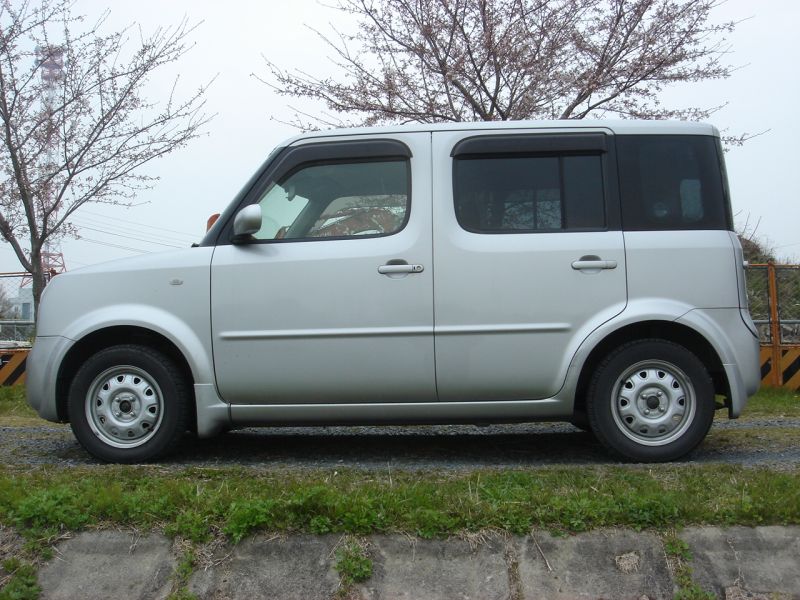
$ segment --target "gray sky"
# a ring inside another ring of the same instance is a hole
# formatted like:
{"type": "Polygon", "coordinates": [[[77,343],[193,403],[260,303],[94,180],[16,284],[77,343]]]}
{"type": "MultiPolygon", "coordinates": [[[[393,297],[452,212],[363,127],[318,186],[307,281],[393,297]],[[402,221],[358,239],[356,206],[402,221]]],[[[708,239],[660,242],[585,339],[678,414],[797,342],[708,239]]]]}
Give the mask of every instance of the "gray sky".
{"type": "MultiPolygon", "coordinates": [[[[298,132],[274,119],[290,119],[288,103],[250,75],[254,72],[266,75],[262,54],[283,65],[300,67],[322,76],[331,71],[326,49],[307,26],[325,30],[332,19],[340,27],[348,27],[341,15],[312,0],[254,2],[250,0],[138,0],[113,3],[107,26],[115,29],[137,21],[146,33],[164,24],[177,24],[185,15],[192,24],[202,21],[194,35],[196,45],[172,73],[165,73],[152,81],[150,97],[155,100],[179,71],[180,87],[188,93],[217,74],[208,96],[208,112],[218,114],[207,128],[208,134],[185,148],[148,166],[147,173],[162,177],[155,187],[139,195],[136,206],[128,209],[88,204],[77,212],[74,223],[82,227],[82,240],[65,240],[62,245],[68,270],[119,257],[169,249],[162,244],[184,246],[202,236],[208,215],[221,211],[276,144],[298,132]]],[[[740,67],[730,79],[670,89],[664,96],[664,104],[712,106],[729,103],[709,121],[730,133],[767,132],[726,154],[735,212],[740,226],[749,218],[751,226],[759,222],[757,233],[775,246],[779,256],[800,259],[800,199],[793,180],[800,128],[791,108],[800,94],[800,72],[792,62],[796,56],[796,25],[800,20],[800,3],[795,0],[729,0],[716,10],[716,20],[743,20],[729,40],[732,46],[729,62],[740,67]]],[[[91,16],[99,15],[109,4],[108,0],[77,0],[76,11],[91,16]]],[[[21,268],[6,243],[0,246],[0,271],[17,271],[21,268]]]]}

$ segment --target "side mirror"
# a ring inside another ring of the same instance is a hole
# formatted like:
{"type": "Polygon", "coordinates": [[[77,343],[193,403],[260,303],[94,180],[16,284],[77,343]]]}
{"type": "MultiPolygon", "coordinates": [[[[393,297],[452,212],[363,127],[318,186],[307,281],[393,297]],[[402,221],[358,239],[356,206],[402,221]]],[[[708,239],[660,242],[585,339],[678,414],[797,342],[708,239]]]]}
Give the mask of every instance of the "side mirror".
{"type": "Polygon", "coordinates": [[[262,211],[260,205],[254,204],[245,207],[236,214],[234,221],[234,240],[246,238],[257,232],[261,229],[262,221],[262,211]]]}

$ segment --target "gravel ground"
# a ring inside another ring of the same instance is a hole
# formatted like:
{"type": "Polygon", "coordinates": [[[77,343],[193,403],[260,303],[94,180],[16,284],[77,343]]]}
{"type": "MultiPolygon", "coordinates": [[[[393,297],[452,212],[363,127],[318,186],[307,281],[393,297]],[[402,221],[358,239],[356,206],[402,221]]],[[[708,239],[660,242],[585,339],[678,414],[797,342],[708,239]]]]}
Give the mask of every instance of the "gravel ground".
{"type": "MultiPolygon", "coordinates": [[[[475,468],[514,468],[546,465],[617,464],[592,436],[564,423],[535,424],[476,426],[341,427],[298,428],[250,428],[230,432],[206,441],[188,437],[175,453],[161,462],[162,466],[178,468],[189,466],[202,467],[241,466],[289,470],[345,468],[360,469],[403,469],[469,470],[475,468]]],[[[685,459],[684,463],[725,463],[790,468],[800,466],[800,419],[777,418],[739,421],[718,420],[702,445],[685,459]]],[[[75,442],[68,425],[43,424],[23,427],[0,427],[0,464],[19,466],[43,465],[64,467],[100,465],[75,442]]]]}

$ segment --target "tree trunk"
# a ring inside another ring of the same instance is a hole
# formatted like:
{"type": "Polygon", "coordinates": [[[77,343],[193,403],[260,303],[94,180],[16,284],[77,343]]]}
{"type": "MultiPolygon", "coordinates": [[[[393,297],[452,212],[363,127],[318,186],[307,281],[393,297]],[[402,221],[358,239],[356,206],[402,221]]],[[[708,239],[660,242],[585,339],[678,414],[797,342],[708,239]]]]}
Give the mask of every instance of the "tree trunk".
{"type": "Polygon", "coordinates": [[[31,271],[33,299],[34,320],[38,323],[38,315],[39,305],[42,293],[46,284],[45,275],[42,265],[41,254],[40,248],[33,248],[30,255],[30,259],[32,267],[31,271]]]}

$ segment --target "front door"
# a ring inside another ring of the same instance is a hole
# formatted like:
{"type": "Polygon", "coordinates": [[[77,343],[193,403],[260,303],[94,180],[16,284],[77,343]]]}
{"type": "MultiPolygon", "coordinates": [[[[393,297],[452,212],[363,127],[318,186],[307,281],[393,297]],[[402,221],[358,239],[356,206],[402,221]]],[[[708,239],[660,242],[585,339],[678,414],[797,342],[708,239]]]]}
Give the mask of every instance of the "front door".
{"type": "Polygon", "coordinates": [[[333,138],[283,150],[241,205],[260,204],[262,211],[262,228],[251,239],[220,243],[214,251],[211,277],[212,323],[215,371],[220,394],[227,402],[249,404],[335,403],[426,401],[435,399],[433,343],[433,281],[431,227],[430,134],[404,134],[385,138],[343,142],[333,138]]]}

